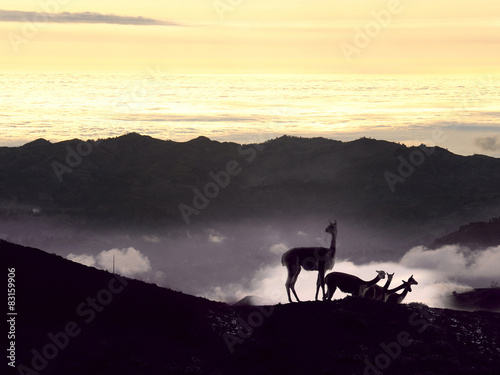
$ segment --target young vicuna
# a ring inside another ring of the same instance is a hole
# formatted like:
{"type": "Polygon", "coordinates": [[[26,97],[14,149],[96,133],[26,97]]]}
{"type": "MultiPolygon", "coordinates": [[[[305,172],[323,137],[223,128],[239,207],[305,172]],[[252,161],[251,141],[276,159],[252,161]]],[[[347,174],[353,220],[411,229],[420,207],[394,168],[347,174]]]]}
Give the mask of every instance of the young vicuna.
{"type": "Polygon", "coordinates": [[[333,272],[327,275],[325,279],[325,282],[328,288],[327,296],[327,300],[331,300],[331,299],[337,288],[339,288],[342,292],[346,293],[350,293],[353,297],[364,297],[365,293],[371,286],[376,284],[380,280],[385,278],[386,273],[383,271],[375,271],[379,274],[375,278],[369,281],[365,281],[356,276],[344,273],[338,272],[333,272]]]}
{"type": "Polygon", "coordinates": [[[330,248],[316,247],[304,247],[292,248],[284,253],[281,260],[282,265],[287,267],[288,275],[285,285],[289,301],[292,302],[290,291],[291,290],[298,302],[300,301],[294,287],[302,267],[307,271],[318,271],[317,285],[315,299],[318,300],[318,293],[321,286],[323,294],[323,301],[325,298],[325,271],[333,268],[336,249],[337,223],[336,221],[330,224],[324,231],[332,234],[332,238],[330,248]]]}

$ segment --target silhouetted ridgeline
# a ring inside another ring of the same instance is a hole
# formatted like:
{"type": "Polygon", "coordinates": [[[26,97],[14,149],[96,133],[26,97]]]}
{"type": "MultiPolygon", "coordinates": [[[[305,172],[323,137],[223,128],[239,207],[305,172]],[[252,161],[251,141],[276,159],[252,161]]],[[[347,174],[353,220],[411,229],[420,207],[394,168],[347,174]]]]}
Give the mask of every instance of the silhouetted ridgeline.
{"type": "MultiPolygon", "coordinates": [[[[468,312],[428,308],[420,305],[392,305],[351,298],[332,302],[310,302],[271,306],[231,306],[191,296],[84,266],[38,250],[0,241],[0,261],[7,277],[6,268],[15,268],[16,301],[15,362],[25,373],[94,375],[115,373],[124,374],[291,374],[439,374],[496,375],[500,366],[500,313],[468,312]]],[[[19,374],[16,370],[2,364],[2,373],[19,374]]]]}
{"type": "Polygon", "coordinates": [[[121,137],[84,143],[78,140],[51,143],[41,139],[16,148],[0,147],[0,217],[16,217],[35,214],[68,217],[83,223],[142,225],[185,224],[186,217],[191,222],[249,218],[263,219],[295,215],[315,215],[330,218],[349,218],[365,222],[374,222],[383,227],[390,224],[412,223],[414,227],[430,221],[451,226],[496,216],[500,202],[500,160],[480,155],[465,157],[453,154],[442,148],[408,147],[395,143],[363,138],[349,143],[319,138],[310,139],[285,136],[259,145],[242,145],[216,142],[202,136],[184,143],[160,140],[132,133],[121,137]],[[205,198],[195,196],[195,187],[205,198]],[[184,218],[179,204],[184,204],[184,218]]]}
{"type": "Polygon", "coordinates": [[[472,249],[484,249],[486,248],[500,245],[500,217],[496,217],[487,222],[476,222],[461,226],[458,230],[453,232],[434,241],[431,247],[438,248],[445,245],[451,245],[456,244],[468,247],[472,249]]]}
{"type": "Polygon", "coordinates": [[[490,288],[479,288],[463,293],[453,293],[453,295],[449,297],[450,306],[464,310],[468,310],[472,311],[479,310],[500,312],[500,287],[492,285],[490,288]]]}

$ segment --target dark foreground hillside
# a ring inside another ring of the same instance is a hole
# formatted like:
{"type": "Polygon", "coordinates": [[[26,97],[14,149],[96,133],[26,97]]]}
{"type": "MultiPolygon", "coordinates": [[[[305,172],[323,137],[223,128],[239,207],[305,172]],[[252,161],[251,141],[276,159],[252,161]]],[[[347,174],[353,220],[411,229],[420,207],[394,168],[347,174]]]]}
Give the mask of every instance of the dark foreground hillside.
{"type": "Polygon", "coordinates": [[[468,312],[428,308],[417,305],[390,305],[349,298],[332,302],[310,302],[272,306],[231,306],[187,295],[83,266],[32,248],[27,248],[0,241],[0,260],[4,281],[7,277],[7,268],[15,268],[16,299],[15,352],[17,369],[10,368],[2,361],[2,373],[31,374],[309,374],[497,374],[500,367],[500,314],[488,312],[468,312]]]}

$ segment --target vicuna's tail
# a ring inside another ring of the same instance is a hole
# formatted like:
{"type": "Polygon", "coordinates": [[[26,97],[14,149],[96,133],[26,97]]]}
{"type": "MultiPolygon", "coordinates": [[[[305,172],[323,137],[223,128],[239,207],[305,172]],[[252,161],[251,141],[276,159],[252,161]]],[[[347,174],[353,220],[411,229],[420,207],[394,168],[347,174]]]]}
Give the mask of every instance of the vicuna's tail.
{"type": "Polygon", "coordinates": [[[283,266],[287,265],[286,264],[286,256],[288,252],[286,252],[282,255],[281,260],[282,267],[283,266]]]}

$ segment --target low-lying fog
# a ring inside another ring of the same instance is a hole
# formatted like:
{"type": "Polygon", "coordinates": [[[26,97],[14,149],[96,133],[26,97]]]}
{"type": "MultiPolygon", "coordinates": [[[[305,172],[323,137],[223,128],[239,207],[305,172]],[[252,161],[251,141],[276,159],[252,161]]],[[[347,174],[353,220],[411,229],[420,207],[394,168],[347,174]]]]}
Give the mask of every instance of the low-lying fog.
{"type": "MultiPolygon", "coordinates": [[[[248,295],[260,297],[269,303],[287,303],[285,284],[287,269],[281,265],[281,255],[289,248],[301,246],[320,246],[329,247],[331,236],[324,232],[326,221],[305,221],[308,225],[291,223],[259,225],[238,223],[218,225],[213,228],[187,226],[167,231],[155,231],[148,234],[99,233],[60,227],[40,227],[30,231],[13,231],[12,226],[1,236],[8,240],[58,254],[76,262],[102,269],[112,270],[123,275],[211,299],[228,302],[235,302],[248,295]]],[[[353,274],[365,280],[372,280],[376,275],[376,269],[395,274],[390,288],[395,288],[412,275],[419,282],[406,297],[405,302],[421,302],[433,307],[446,307],[445,297],[451,295],[453,291],[461,292],[476,287],[489,287],[492,281],[499,282],[500,246],[486,249],[473,251],[457,246],[446,246],[439,249],[430,250],[422,246],[405,245],[384,232],[371,231],[366,228],[360,229],[353,223],[349,224],[345,222],[339,224],[336,263],[333,270],[353,274]]],[[[301,300],[314,300],[317,272],[301,271],[295,287],[301,300]]],[[[341,298],[346,296],[337,290],[333,298],[341,298]]],[[[377,284],[384,285],[385,279],[377,284]]]]}
{"type": "MultiPolygon", "coordinates": [[[[408,251],[399,262],[374,262],[358,265],[346,260],[338,259],[332,271],[344,272],[355,275],[367,281],[372,279],[377,275],[375,271],[380,270],[395,274],[390,289],[402,285],[402,280],[406,280],[412,275],[420,283],[412,288],[412,292],[407,295],[405,302],[420,302],[432,307],[448,307],[445,299],[454,292],[462,292],[472,289],[472,286],[485,286],[490,284],[492,280],[498,280],[498,264],[500,264],[500,246],[482,251],[471,252],[467,249],[456,246],[447,246],[432,251],[420,246],[408,251]]],[[[248,295],[257,296],[265,299],[269,303],[287,303],[287,298],[284,285],[286,277],[286,269],[279,264],[263,267],[257,271],[251,281],[245,286],[240,283],[217,286],[203,296],[207,298],[229,302],[238,300],[248,295]]],[[[296,290],[301,300],[313,300],[316,286],[317,272],[311,272],[301,271],[296,286],[296,290]]],[[[345,294],[337,290],[333,299],[343,298],[345,294]]],[[[386,283],[384,279],[377,283],[382,286],[386,283]]]]}

